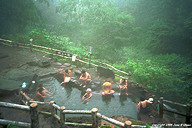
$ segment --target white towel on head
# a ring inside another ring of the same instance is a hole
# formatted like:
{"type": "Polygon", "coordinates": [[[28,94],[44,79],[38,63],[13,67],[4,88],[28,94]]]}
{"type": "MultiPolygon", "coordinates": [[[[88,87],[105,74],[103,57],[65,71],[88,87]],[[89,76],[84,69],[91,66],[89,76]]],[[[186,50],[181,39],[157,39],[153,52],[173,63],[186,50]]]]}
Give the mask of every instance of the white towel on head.
{"type": "Polygon", "coordinates": [[[89,87],[86,91],[86,92],[89,91],[91,92],[91,89],[89,87]]]}
{"type": "Polygon", "coordinates": [[[148,101],[152,102],[153,100],[153,98],[149,98],[148,101]]]}

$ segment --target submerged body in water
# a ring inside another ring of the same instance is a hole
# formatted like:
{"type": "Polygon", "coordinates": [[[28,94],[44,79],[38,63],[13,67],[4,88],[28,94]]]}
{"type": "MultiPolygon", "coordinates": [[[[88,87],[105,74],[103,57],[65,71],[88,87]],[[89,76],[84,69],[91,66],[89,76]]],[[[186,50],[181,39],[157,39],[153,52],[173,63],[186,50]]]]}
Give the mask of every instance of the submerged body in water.
{"type": "MultiPolygon", "coordinates": [[[[88,101],[86,104],[82,103],[82,97],[85,92],[74,87],[70,87],[68,86],[64,87],[60,86],[59,82],[54,78],[51,77],[51,78],[43,80],[40,82],[44,83],[45,87],[49,90],[49,87],[53,92],[53,97],[51,100],[55,101],[59,106],[65,106],[67,111],[67,109],[74,110],[90,110],[93,108],[98,108],[98,112],[109,117],[111,117],[117,115],[125,115],[130,116],[136,119],[137,119],[137,104],[132,101],[131,99],[126,96],[119,96],[119,94],[117,93],[112,94],[114,95],[104,95],[106,96],[101,95],[102,91],[100,92],[92,92],[92,97],[88,101]]],[[[47,101],[49,101],[49,99],[44,100],[47,101]]]]}

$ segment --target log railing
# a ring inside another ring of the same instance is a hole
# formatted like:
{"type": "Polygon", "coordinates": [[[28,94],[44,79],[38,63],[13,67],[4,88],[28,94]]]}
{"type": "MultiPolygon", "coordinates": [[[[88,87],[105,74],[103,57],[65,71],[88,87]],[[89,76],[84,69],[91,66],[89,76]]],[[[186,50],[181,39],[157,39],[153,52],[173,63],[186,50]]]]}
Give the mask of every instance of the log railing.
{"type": "Polygon", "coordinates": [[[192,118],[191,111],[192,107],[191,104],[187,104],[187,105],[175,102],[170,101],[168,100],[164,100],[164,98],[162,97],[161,96],[159,102],[158,100],[159,105],[158,103],[159,107],[158,106],[159,110],[158,112],[159,114],[160,119],[161,118],[163,118],[163,115],[164,111],[170,112],[171,113],[180,115],[185,117],[186,119],[186,124],[190,124],[190,119],[192,118]],[[172,110],[169,109],[164,107],[164,103],[168,103],[174,105],[181,106],[179,107],[184,107],[186,111],[187,112],[183,113],[172,110]]]}
{"type": "MultiPolygon", "coordinates": [[[[74,54],[68,53],[68,52],[55,49],[46,47],[44,46],[40,46],[32,44],[32,40],[30,44],[22,43],[17,43],[13,41],[2,39],[0,37],[0,43],[8,46],[14,47],[18,47],[27,48],[31,50],[32,51],[36,51],[48,54],[53,56],[57,56],[68,59],[72,59],[72,55],[74,54]],[[38,49],[35,48],[39,48],[47,50],[46,51],[42,50],[38,49]],[[50,52],[47,51],[48,49],[50,52]]],[[[93,60],[89,59],[90,58],[81,57],[77,55],[76,56],[77,65],[79,62],[97,67],[99,66],[98,64],[105,65],[106,66],[114,70],[127,76],[128,76],[128,80],[129,79],[131,79],[131,72],[128,73],[120,70],[106,63],[93,60]],[[84,61],[86,60],[89,61],[89,62],[84,61]],[[91,62],[95,62],[93,63],[89,63],[91,62]],[[96,63],[97,63],[97,64],[93,64],[96,63]]],[[[127,79],[127,78],[124,77],[117,74],[114,75],[121,78],[123,78],[127,79]]]]}
{"type": "Polygon", "coordinates": [[[0,119],[0,124],[9,125],[7,124],[14,123],[14,125],[21,127],[29,127],[36,128],[34,127],[32,126],[36,126],[38,125],[36,121],[36,118],[34,121],[34,117],[37,117],[33,115],[36,113],[37,113],[36,110],[36,106],[32,105],[37,103],[33,103],[29,106],[22,105],[10,103],[4,102],[0,102],[0,107],[10,108],[15,109],[27,111],[30,111],[31,119],[31,124],[29,123],[22,122],[12,121],[8,120],[0,119]],[[31,108],[35,107],[34,108],[34,109],[31,108]]]}
{"type": "MultiPolygon", "coordinates": [[[[99,113],[97,108],[93,108],[92,110],[65,110],[67,109],[63,106],[59,106],[53,101],[48,102],[50,103],[36,101],[32,101],[24,96],[23,97],[24,93],[20,90],[19,94],[24,98],[25,99],[20,99],[26,101],[30,104],[27,105],[36,104],[38,104],[35,106],[42,105],[49,105],[50,107],[50,112],[42,111],[38,111],[38,113],[47,115],[51,116],[60,122],[60,126],[62,127],[64,125],[80,126],[87,127],[98,128],[99,124],[99,120],[101,119],[109,122],[114,125],[118,126],[120,128],[128,128],[135,127],[140,128],[144,128],[147,126],[137,125],[131,125],[133,124],[129,121],[127,121],[123,123],[114,119],[108,117],[99,113]],[[67,122],[66,119],[66,114],[79,114],[88,115],[92,117],[92,123],[81,123],[67,122]]],[[[31,109],[27,107],[29,106],[25,106],[29,109],[31,109]]],[[[35,115],[37,119],[37,117],[39,116],[35,115]]],[[[0,105],[1,107],[1,103],[0,105]]]]}

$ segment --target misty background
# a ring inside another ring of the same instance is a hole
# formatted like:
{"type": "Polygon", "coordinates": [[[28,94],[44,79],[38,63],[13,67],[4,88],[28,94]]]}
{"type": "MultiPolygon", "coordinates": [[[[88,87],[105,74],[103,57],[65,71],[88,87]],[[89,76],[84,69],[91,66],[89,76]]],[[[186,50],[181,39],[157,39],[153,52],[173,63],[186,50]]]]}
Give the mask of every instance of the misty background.
{"type": "Polygon", "coordinates": [[[23,43],[29,43],[29,39],[33,38],[33,43],[39,45],[46,46],[62,50],[85,57],[88,57],[88,47],[93,46],[93,52],[92,59],[108,63],[117,68],[126,72],[131,72],[133,80],[139,82],[148,89],[157,94],[162,95],[168,98],[177,99],[179,98],[182,102],[191,100],[192,96],[192,42],[192,0],[106,0],[0,0],[0,38],[8,39],[23,43]]]}

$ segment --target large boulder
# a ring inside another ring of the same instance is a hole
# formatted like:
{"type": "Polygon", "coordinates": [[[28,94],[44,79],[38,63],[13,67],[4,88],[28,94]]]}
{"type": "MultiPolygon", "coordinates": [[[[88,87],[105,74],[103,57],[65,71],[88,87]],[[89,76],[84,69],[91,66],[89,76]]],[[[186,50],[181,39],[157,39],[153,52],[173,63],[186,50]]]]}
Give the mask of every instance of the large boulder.
{"type": "Polygon", "coordinates": [[[98,91],[102,89],[102,85],[103,83],[99,81],[92,81],[90,84],[90,88],[94,91],[98,91]]]}
{"type": "Polygon", "coordinates": [[[23,82],[26,82],[27,84],[26,88],[24,89],[27,90],[31,87],[32,83],[32,81],[35,81],[37,77],[38,76],[34,73],[28,70],[24,69],[13,69],[5,72],[1,72],[0,77],[0,95],[3,95],[11,93],[17,91],[21,88],[23,82]]]}
{"type": "Polygon", "coordinates": [[[38,76],[39,79],[47,77],[50,77],[56,75],[59,71],[59,69],[54,67],[51,67],[47,68],[40,68],[36,71],[35,71],[38,76]]]}
{"type": "Polygon", "coordinates": [[[70,67],[71,65],[68,63],[64,63],[65,68],[66,67],[70,67]]]}
{"type": "Polygon", "coordinates": [[[113,71],[111,69],[103,67],[97,67],[97,72],[99,75],[99,76],[107,78],[111,78],[114,79],[115,77],[113,71]]]}
{"type": "Polygon", "coordinates": [[[79,70],[75,70],[75,75],[79,77],[81,76],[81,71],[79,70]]]}
{"type": "Polygon", "coordinates": [[[30,66],[36,66],[43,67],[43,68],[51,66],[51,62],[50,64],[51,59],[49,58],[46,58],[42,59],[37,59],[26,63],[30,66]]]}
{"type": "Polygon", "coordinates": [[[16,91],[21,88],[22,84],[22,81],[9,80],[7,79],[0,78],[0,95],[6,95],[14,92],[15,91],[16,91]]]}
{"type": "Polygon", "coordinates": [[[11,70],[4,75],[5,78],[10,80],[21,81],[28,83],[31,83],[31,81],[35,80],[37,77],[38,76],[34,73],[25,69],[13,69],[11,70]]]}
{"type": "Polygon", "coordinates": [[[8,57],[10,56],[2,53],[0,53],[0,59],[2,59],[8,57]]]}

